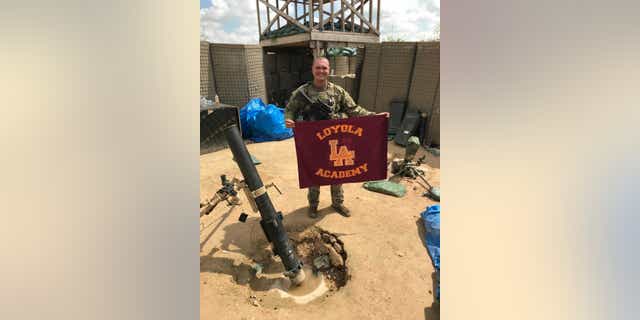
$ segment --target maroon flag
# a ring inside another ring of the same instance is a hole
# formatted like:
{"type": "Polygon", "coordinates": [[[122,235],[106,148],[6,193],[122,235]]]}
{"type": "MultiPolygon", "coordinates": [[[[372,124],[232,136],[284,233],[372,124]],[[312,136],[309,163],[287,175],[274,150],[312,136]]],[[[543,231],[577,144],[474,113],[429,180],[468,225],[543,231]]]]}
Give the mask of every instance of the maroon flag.
{"type": "Polygon", "coordinates": [[[383,115],[371,116],[309,122],[297,122],[294,128],[294,135],[298,167],[299,185],[301,189],[311,186],[332,185],[346,183],[387,179],[387,141],[388,119],[383,115]]]}

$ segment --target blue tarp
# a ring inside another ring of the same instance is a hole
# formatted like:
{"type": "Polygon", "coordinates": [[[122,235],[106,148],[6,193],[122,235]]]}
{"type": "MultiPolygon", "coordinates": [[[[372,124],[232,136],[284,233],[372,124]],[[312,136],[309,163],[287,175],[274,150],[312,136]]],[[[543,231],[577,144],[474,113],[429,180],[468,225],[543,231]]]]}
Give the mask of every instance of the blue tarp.
{"type": "Polygon", "coordinates": [[[440,273],[440,205],[438,204],[427,207],[425,211],[420,214],[425,227],[425,242],[434,267],[435,267],[438,281],[435,294],[436,299],[439,300],[440,296],[439,271],[440,273]]]}
{"type": "Polygon", "coordinates": [[[284,110],[272,104],[267,105],[259,98],[254,98],[247,103],[240,111],[240,119],[243,138],[258,142],[282,140],[290,138],[294,135],[291,128],[286,128],[284,122],[284,110]]]}

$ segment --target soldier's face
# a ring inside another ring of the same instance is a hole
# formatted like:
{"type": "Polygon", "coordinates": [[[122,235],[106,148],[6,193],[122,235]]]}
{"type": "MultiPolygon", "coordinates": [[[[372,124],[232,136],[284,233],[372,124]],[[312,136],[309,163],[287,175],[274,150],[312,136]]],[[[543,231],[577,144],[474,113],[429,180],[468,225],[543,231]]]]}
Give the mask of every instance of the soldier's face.
{"type": "Polygon", "coordinates": [[[314,79],[323,81],[326,80],[329,74],[330,70],[330,66],[328,61],[324,59],[318,59],[320,60],[316,60],[312,67],[312,73],[314,77],[314,79]]]}

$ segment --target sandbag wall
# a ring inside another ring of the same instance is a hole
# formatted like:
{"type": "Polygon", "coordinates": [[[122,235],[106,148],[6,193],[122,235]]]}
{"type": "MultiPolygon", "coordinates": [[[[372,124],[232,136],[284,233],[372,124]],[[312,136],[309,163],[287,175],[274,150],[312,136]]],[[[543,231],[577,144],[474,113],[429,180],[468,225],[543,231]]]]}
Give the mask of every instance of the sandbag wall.
{"type": "Polygon", "coordinates": [[[440,51],[439,42],[384,42],[379,44],[367,44],[360,79],[360,92],[358,103],[364,107],[377,112],[389,111],[391,102],[402,101],[407,105],[407,109],[417,110],[427,115],[428,130],[423,145],[439,145],[439,92],[440,64],[439,57],[440,51]]]}
{"type": "Polygon", "coordinates": [[[350,94],[354,101],[358,101],[359,93],[359,82],[364,54],[364,49],[362,48],[357,50],[357,54],[354,56],[339,56],[329,57],[331,68],[331,72],[330,81],[342,87],[350,94]]]}
{"type": "Polygon", "coordinates": [[[219,44],[213,43],[209,47],[210,51],[214,90],[219,97],[221,103],[242,107],[252,98],[260,98],[266,102],[266,90],[263,69],[262,47],[255,45],[219,44]]]}

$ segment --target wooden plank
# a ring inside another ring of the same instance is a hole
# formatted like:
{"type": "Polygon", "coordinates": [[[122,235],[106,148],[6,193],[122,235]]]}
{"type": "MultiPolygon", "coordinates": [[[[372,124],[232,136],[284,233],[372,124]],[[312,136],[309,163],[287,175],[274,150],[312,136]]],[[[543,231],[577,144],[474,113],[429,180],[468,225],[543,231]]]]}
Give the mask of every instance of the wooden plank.
{"type": "MultiPolygon", "coordinates": [[[[360,1],[360,5],[359,3],[360,9],[360,17],[364,16],[364,5],[366,2],[366,0],[364,1],[360,1]]],[[[360,33],[363,33],[363,29],[362,24],[363,20],[361,17],[360,23],[360,33]]]]}
{"type": "Polygon", "coordinates": [[[276,13],[279,14],[287,20],[298,26],[305,31],[311,31],[307,27],[299,23],[299,22],[285,14],[269,3],[265,0],[259,0],[264,3],[269,7],[276,13]]]}
{"type": "MultiPolygon", "coordinates": [[[[277,13],[272,20],[271,18],[271,20],[265,29],[269,29],[276,21],[277,19],[279,22],[279,17],[280,17],[277,13]]],[[[288,11],[288,5],[292,0],[287,0],[285,4],[285,5],[282,6],[280,10],[284,10],[286,8],[288,11]]],[[[288,16],[288,13],[287,14],[288,16]]]]}
{"type": "MultiPolygon", "coordinates": [[[[297,18],[297,20],[299,20],[305,18],[308,14],[309,13],[305,13],[304,15],[297,18]]],[[[330,15],[330,12],[329,12],[325,10],[324,9],[324,13],[327,15],[330,15]]]]}
{"type": "Polygon", "coordinates": [[[324,4],[323,0],[319,0],[319,9],[321,10],[318,10],[319,14],[319,29],[321,32],[324,28],[324,4]]]}
{"type": "Polygon", "coordinates": [[[341,31],[345,32],[345,27],[344,12],[345,8],[344,4],[344,0],[341,0],[341,8],[340,12],[341,16],[341,31]]]}
{"type": "Polygon", "coordinates": [[[311,40],[341,42],[371,43],[378,43],[380,38],[376,35],[367,33],[359,34],[361,33],[346,32],[342,32],[338,31],[334,32],[328,31],[323,32],[317,32],[311,33],[311,40]]]}
{"type": "Polygon", "coordinates": [[[380,0],[378,0],[377,3],[377,15],[376,34],[379,35],[380,35],[380,0]]]}
{"type": "MultiPolygon", "coordinates": [[[[267,21],[271,20],[270,17],[270,9],[267,5],[266,7],[267,13],[267,21]]],[[[269,27],[268,27],[267,28],[266,27],[264,31],[265,33],[265,34],[269,31],[269,27]]],[[[261,0],[263,3],[265,2],[261,0]]]]}
{"type": "Polygon", "coordinates": [[[373,0],[368,0],[369,4],[369,21],[372,22],[372,8],[373,0]]]}
{"type": "Polygon", "coordinates": [[[262,34],[261,29],[260,12],[259,2],[260,1],[256,0],[256,5],[257,17],[259,32],[260,36],[262,34]]]}
{"type": "Polygon", "coordinates": [[[310,2],[310,6],[309,8],[310,16],[309,14],[310,20],[310,25],[309,23],[310,30],[314,30],[314,18],[315,20],[314,13],[314,7],[312,2],[310,2]]]}
{"type": "Polygon", "coordinates": [[[346,2],[346,3],[351,11],[351,32],[354,32],[354,15],[352,14],[357,13],[357,11],[356,9],[354,13],[354,7],[353,8],[354,0],[351,0],[351,2],[350,6],[348,2],[346,2]]]}
{"type": "Polygon", "coordinates": [[[331,27],[332,31],[335,31],[334,20],[334,1],[332,0],[331,3],[330,19],[331,27]]]}
{"type": "Polygon", "coordinates": [[[346,47],[355,48],[365,48],[365,43],[345,42],[327,42],[327,48],[335,48],[346,47]]]}
{"type": "MultiPolygon", "coordinates": [[[[357,10],[355,10],[353,6],[352,6],[347,2],[345,2],[345,5],[349,7],[349,9],[363,21],[369,26],[370,30],[374,30],[374,34],[375,32],[378,36],[379,34],[379,32],[372,26],[370,22],[366,21],[366,19],[363,19],[363,18],[357,10]]],[[[353,22],[353,16],[352,18],[352,24],[353,22]]]]}
{"type": "Polygon", "coordinates": [[[310,33],[301,33],[298,34],[287,36],[261,40],[260,42],[260,46],[265,47],[274,46],[278,46],[297,43],[302,43],[306,42],[310,40],[310,33]]]}
{"type": "MultiPolygon", "coordinates": [[[[355,6],[356,10],[360,10],[363,6],[363,5],[362,1],[359,5],[358,3],[358,6],[355,6]]],[[[346,18],[347,21],[352,18],[353,14],[354,13],[350,13],[346,18]]]]}
{"type": "MultiPolygon", "coordinates": [[[[280,25],[280,18],[277,14],[275,18],[277,19],[277,27],[279,30],[281,26],[280,25]]],[[[276,0],[276,8],[279,8],[279,0],[276,0]]]]}

